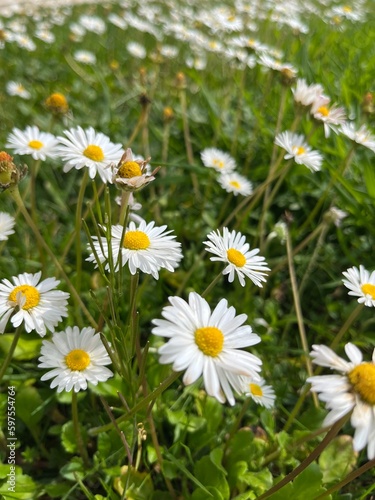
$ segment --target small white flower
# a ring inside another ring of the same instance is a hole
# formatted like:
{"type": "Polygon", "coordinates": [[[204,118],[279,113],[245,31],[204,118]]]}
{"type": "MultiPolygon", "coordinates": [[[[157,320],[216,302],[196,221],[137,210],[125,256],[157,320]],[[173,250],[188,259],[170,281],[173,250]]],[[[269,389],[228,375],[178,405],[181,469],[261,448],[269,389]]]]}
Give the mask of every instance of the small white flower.
{"type": "Polygon", "coordinates": [[[73,57],[76,61],[85,64],[91,65],[95,65],[96,63],[96,58],[95,54],[89,51],[85,50],[79,50],[75,52],[74,51],[73,57]]]}
{"type": "Polygon", "coordinates": [[[7,213],[5,212],[0,212],[0,241],[6,241],[10,235],[15,233],[14,232],[15,218],[7,213]]]}
{"type": "Polygon", "coordinates": [[[304,79],[297,79],[296,86],[292,91],[293,93],[295,102],[304,106],[308,106],[312,105],[319,96],[323,94],[324,91],[322,86],[320,84],[316,84],[308,85],[304,79]]]}
{"type": "Polygon", "coordinates": [[[245,276],[249,278],[255,285],[262,287],[262,282],[266,281],[265,277],[270,269],[268,268],[264,257],[257,255],[260,249],[256,248],[250,251],[250,245],[246,242],[246,238],[239,232],[234,231],[230,232],[225,226],[223,229],[223,235],[221,235],[219,230],[210,232],[207,237],[210,240],[204,242],[207,251],[217,256],[215,257],[210,257],[210,261],[220,261],[229,265],[223,270],[223,275],[228,275],[228,281],[233,283],[236,273],[242,286],[245,286],[245,276]]]}
{"type": "Polygon", "coordinates": [[[226,173],[231,172],[236,168],[236,164],[235,160],[231,155],[216,148],[205,148],[201,153],[202,163],[207,167],[213,168],[217,171],[222,173],[226,173]]]}
{"type": "Polygon", "coordinates": [[[265,384],[265,381],[262,377],[259,381],[255,381],[250,377],[240,377],[243,385],[243,391],[245,395],[252,398],[256,403],[261,405],[268,409],[272,408],[274,406],[275,398],[275,394],[273,388],[270,386],[265,384]]]}
{"type": "Polygon", "coordinates": [[[126,47],[130,55],[139,59],[143,59],[147,56],[146,49],[142,45],[136,42],[129,42],[126,47]]]}
{"type": "Polygon", "coordinates": [[[24,155],[31,155],[34,160],[46,160],[46,158],[52,158],[57,156],[57,146],[58,142],[55,136],[49,133],[43,132],[40,131],[37,126],[27,126],[24,132],[16,128],[13,129],[7,140],[6,147],[12,149],[15,154],[24,155]]]}
{"type": "Polygon", "coordinates": [[[54,278],[48,278],[40,282],[41,272],[34,274],[25,273],[12,278],[13,283],[6,279],[2,280],[0,284],[0,333],[4,333],[6,325],[10,317],[13,327],[19,327],[23,321],[27,332],[34,330],[42,337],[46,334],[47,329],[53,332],[55,327],[62,319],[68,315],[67,310],[67,301],[70,294],[55,289],[60,282],[54,278]]]}
{"type": "Polygon", "coordinates": [[[30,99],[31,95],[30,93],[21,83],[13,81],[9,81],[6,85],[6,90],[9,95],[14,96],[18,96],[24,99],[30,99]]]}
{"type": "Polygon", "coordinates": [[[325,138],[329,137],[330,133],[330,130],[332,130],[336,133],[338,133],[338,126],[344,124],[346,120],[346,113],[343,107],[341,107],[334,105],[330,107],[328,106],[330,99],[325,96],[320,96],[313,104],[310,112],[314,117],[317,120],[322,122],[324,126],[325,138]]]}
{"type": "Polygon", "coordinates": [[[319,171],[321,168],[323,157],[319,152],[311,150],[305,141],[304,136],[296,134],[292,132],[287,131],[279,134],[275,137],[275,144],[281,147],[287,151],[287,153],[284,157],[284,159],[289,159],[293,158],[296,163],[304,165],[312,172],[319,171]]]}
{"type": "Polygon", "coordinates": [[[81,15],[79,19],[79,22],[82,27],[86,30],[100,35],[104,33],[106,30],[106,26],[105,22],[101,18],[97,16],[87,15],[81,15]]]}
{"type": "Polygon", "coordinates": [[[226,190],[227,192],[232,193],[236,196],[239,194],[243,196],[249,196],[253,192],[252,183],[241,175],[234,172],[224,173],[220,175],[218,180],[222,188],[226,190]]]}
{"type": "MultiPolygon", "coordinates": [[[[170,234],[172,231],[166,231],[167,225],[156,227],[154,222],[148,223],[141,221],[138,227],[132,220],[125,233],[122,225],[116,225],[111,227],[111,249],[115,272],[117,271],[121,262],[122,266],[128,264],[130,272],[133,275],[139,270],[147,274],[151,274],[155,279],[159,278],[159,269],[164,268],[171,272],[178,266],[181,259],[182,259],[181,244],[175,241],[175,236],[170,234]]],[[[108,261],[109,257],[109,250],[107,238],[103,237],[99,239],[93,235],[94,248],[100,262],[102,263],[106,262],[106,270],[110,269],[108,261]]],[[[95,253],[91,253],[87,261],[96,262],[95,253]]]]}
{"type": "Polygon", "coordinates": [[[104,366],[111,363],[110,358],[101,340],[99,333],[95,333],[95,329],[88,327],[84,328],[80,331],[78,327],[74,326],[73,328],[69,327],[64,331],[58,332],[54,334],[51,341],[44,340],[42,344],[39,368],[43,368],[52,369],[40,377],[42,381],[54,379],[49,387],[53,388],[57,387],[57,392],[68,391],[74,390],[76,392],[87,389],[88,382],[94,385],[105,381],[113,375],[112,371],[104,366]]]}
{"type": "Polygon", "coordinates": [[[360,144],[375,152],[375,137],[368,129],[364,124],[358,130],[353,122],[348,122],[341,125],[339,131],[347,137],[358,144],[360,144]]]}
{"type": "Polygon", "coordinates": [[[72,168],[81,169],[86,166],[89,170],[89,176],[93,179],[98,172],[103,182],[112,182],[112,176],[111,171],[108,167],[111,162],[118,162],[123,154],[123,149],[121,145],[112,143],[108,137],[101,132],[97,132],[91,127],[84,130],[80,127],[64,131],[65,137],[58,137],[60,144],[57,151],[60,157],[65,161],[64,172],[69,172],[72,168]]]}
{"type": "Polygon", "coordinates": [[[362,303],[368,307],[375,307],[375,271],[370,272],[364,268],[364,266],[360,264],[359,269],[355,267],[350,268],[342,274],[347,278],[342,283],[350,290],[348,295],[359,297],[357,302],[362,303]]]}
{"type": "Polygon", "coordinates": [[[183,381],[185,385],[192,384],[203,374],[204,385],[207,393],[223,403],[227,400],[232,406],[235,402],[232,389],[241,395],[242,387],[239,375],[252,377],[256,381],[260,379],[259,375],[261,360],[254,355],[241,349],[261,342],[259,336],[252,332],[251,326],[243,325],[247,318],[245,314],[236,315],[235,307],[228,307],[228,301],[223,298],[212,312],[206,300],[194,292],[190,292],[188,302],[178,297],[169,297],[169,306],[165,306],[161,314],[166,319],[156,319],[152,321],[155,326],[151,332],[155,335],[169,338],[169,341],[159,348],[159,363],[164,364],[173,363],[173,371],[185,371],[183,381]]]}
{"type": "Polygon", "coordinates": [[[352,411],[350,421],[355,430],[353,444],[354,450],[358,452],[367,446],[367,455],[369,460],[375,459],[375,349],[372,353],[372,362],[364,362],[361,351],[352,343],[347,343],[344,349],[350,361],[344,360],[338,356],[329,348],[323,345],[314,345],[311,354],[314,363],[320,366],[327,367],[340,372],[340,374],[313,376],[306,380],[312,385],[311,390],[320,394],[318,398],[326,403],[326,408],[330,411],[324,421],[322,426],[330,426],[352,411]]]}

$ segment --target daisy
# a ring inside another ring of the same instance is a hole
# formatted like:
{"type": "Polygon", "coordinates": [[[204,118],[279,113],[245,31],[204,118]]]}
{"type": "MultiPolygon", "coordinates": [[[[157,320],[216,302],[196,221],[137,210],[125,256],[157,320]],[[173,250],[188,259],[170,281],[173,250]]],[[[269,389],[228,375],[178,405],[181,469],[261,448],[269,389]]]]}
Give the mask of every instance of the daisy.
{"type": "Polygon", "coordinates": [[[146,56],[146,49],[140,44],[136,42],[129,42],[126,47],[131,56],[141,59],[144,59],[146,56]]]}
{"type": "Polygon", "coordinates": [[[346,272],[342,272],[346,279],[342,280],[344,285],[350,290],[347,294],[358,297],[358,302],[363,304],[368,307],[375,307],[375,271],[370,272],[365,269],[363,265],[359,265],[359,269],[355,267],[349,268],[346,272]]]}
{"type": "Polygon", "coordinates": [[[119,188],[128,191],[134,191],[143,187],[155,179],[154,175],[156,174],[160,167],[157,168],[150,172],[150,168],[148,164],[151,158],[145,160],[141,157],[133,155],[132,151],[129,147],[123,155],[116,167],[111,166],[112,168],[112,182],[119,188]]]}
{"type": "Polygon", "coordinates": [[[114,374],[105,366],[111,363],[110,358],[101,340],[99,333],[95,333],[94,329],[90,327],[83,328],[80,332],[78,326],[69,327],[64,331],[58,332],[54,334],[51,341],[44,340],[42,343],[41,354],[38,367],[52,369],[40,377],[42,381],[54,379],[49,387],[53,388],[57,387],[57,392],[70,391],[74,388],[75,393],[87,389],[87,381],[96,386],[100,382],[104,382],[114,374]]]}
{"type": "Polygon", "coordinates": [[[96,132],[92,127],[84,130],[80,126],[64,131],[65,137],[58,137],[60,144],[57,151],[59,155],[65,161],[64,172],[69,172],[72,168],[81,169],[86,166],[89,170],[89,175],[92,180],[98,172],[104,183],[112,181],[111,171],[106,167],[112,162],[118,162],[123,154],[123,150],[121,144],[113,144],[107,136],[100,132],[96,132]]]}
{"type": "Polygon", "coordinates": [[[81,15],[78,22],[85,30],[101,35],[102,34],[106,31],[106,25],[104,21],[99,17],[98,16],[86,15],[81,15]]]}
{"type": "MultiPolygon", "coordinates": [[[[154,222],[148,223],[141,221],[138,227],[132,220],[125,232],[123,225],[116,225],[111,227],[111,250],[115,271],[118,270],[120,262],[122,266],[128,263],[129,269],[132,275],[136,274],[138,269],[144,273],[150,274],[157,280],[159,276],[158,271],[163,267],[172,273],[182,259],[181,244],[175,241],[175,236],[170,234],[172,230],[166,231],[167,225],[156,227],[154,222]]],[[[94,247],[95,251],[86,260],[92,262],[97,262],[95,253],[101,263],[107,262],[105,269],[110,270],[108,261],[109,257],[109,251],[107,237],[98,238],[93,235],[94,247]]]]}
{"type": "Polygon", "coordinates": [[[234,172],[224,173],[220,176],[218,180],[222,188],[226,190],[227,192],[232,193],[236,196],[239,194],[246,196],[250,195],[253,191],[251,182],[241,175],[234,172]]]}
{"type": "Polygon", "coordinates": [[[14,128],[8,137],[6,145],[7,148],[13,149],[14,153],[21,155],[31,155],[34,160],[41,160],[45,161],[48,158],[56,157],[56,150],[58,142],[55,136],[49,133],[41,132],[37,126],[27,126],[24,132],[17,128],[14,128]]]}
{"type": "Polygon", "coordinates": [[[9,236],[15,232],[13,228],[15,224],[15,218],[7,213],[5,212],[0,212],[0,241],[4,241],[8,239],[8,235],[9,236]]]}
{"type": "Polygon", "coordinates": [[[330,130],[333,130],[336,134],[338,131],[338,126],[344,124],[346,120],[346,114],[344,108],[334,105],[330,107],[328,106],[330,99],[324,96],[320,96],[314,103],[312,106],[311,111],[315,119],[322,122],[324,126],[325,138],[329,137],[330,133],[330,130]]]}
{"type": "Polygon", "coordinates": [[[185,385],[192,384],[203,374],[204,385],[207,393],[223,403],[227,400],[233,406],[235,402],[232,389],[241,394],[241,385],[238,375],[253,377],[255,381],[259,380],[258,372],[260,371],[261,361],[257,356],[240,349],[254,345],[260,342],[259,336],[253,332],[250,326],[242,324],[247,320],[247,315],[243,314],[236,316],[235,307],[228,307],[227,299],[221,299],[216,307],[212,312],[206,300],[196,293],[191,291],[187,302],[179,297],[169,297],[170,305],[165,307],[161,314],[166,319],[156,319],[152,321],[155,326],[151,332],[155,335],[169,338],[169,341],[159,348],[159,363],[164,364],[173,363],[173,371],[179,371],[186,370],[183,379],[185,385]]]}
{"type": "Polygon", "coordinates": [[[368,129],[364,124],[358,130],[353,122],[348,122],[341,125],[339,132],[340,132],[353,141],[366,147],[375,152],[375,137],[368,129]]]}
{"type": "Polygon", "coordinates": [[[221,235],[219,230],[210,232],[207,237],[210,240],[204,242],[207,251],[216,255],[216,257],[211,257],[210,261],[220,261],[228,264],[221,274],[228,275],[228,281],[233,283],[236,273],[240,282],[241,286],[245,286],[245,281],[244,276],[248,277],[257,286],[262,287],[262,282],[267,281],[264,277],[270,269],[268,268],[264,257],[258,255],[259,251],[258,247],[250,251],[250,245],[246,242],[246,238],[239,232],[234,231],[230,232],[227,227],[223,227],[223,235],[221,235]]]}
{"type": "Polygon", "coordinates": [[[24,99],[30,99],[31,95],[30,93],[21,83],[13,81],[9,81],[6,85],[6,90],[9,95],[14,96],[18,96],[24,99]]]}
{"type": "Polygon", "coordinates": [[[275,144],[281,147],[287,151],[287,153],[284,157],[284,159],[289,159],[293,158],[296,163],[304,165],[313,172],[320,170],[323,159],[322,155],[319,152],[311,150],[305,141],[303,135],[299,135],[292,132],[287,131],[279,134],[275,137],[275,144]]]}
{"type": "Polygon", "coordinates": [[[349,362],[336,355],[331,349],[323,345],[313,345],[313,351],[310,353],[315,364],[338,371],[340,374],[310,377],[306,380],[312,384],[312,391],[319,393],[319,398],[326,403],[326,408],[330,410],[324,421],[322,426],[330,426],[352,411],[350,421],[355,430],[353,445],[354,450],[358,452],[367,446],[367,455],[369,460],[375,458],[375,349],[373,353],[371,362],[364,362],[361,351],[352,343],[347,343],[344,350],[350,361],[349,362]]]}
{"type": "Polygon", "coordinates": [[[69,297],[69,293],[56,290],[56,286],[61,282],[53,278],[48,278],[40,282],[41,275],[41,271],[35,274],[24,273],[12,278],[13,283],[6,279],[2,280],[0,284],[0,333],[4,333],[7,322],[10,317],[12,325],[16,328],[24,322],[26,332],[36,331],[42,338],[46,333],[47,329],[53,332],[55,327],[62,318],[67,316],[67,301],[69,297]]]}
{"type": "Polygon", "coordinates": [[[207,167],[213,168],[217,171],[222,172],[232,172],[236,167],[236,163],[234,159],[227,153],[220,150],[216,148],[205,148],[201,153],[201,157],[203,164],[207,167]]]}
{"type": "Polygon", "coordinates": [[[297,79],[296,86],[292,91],[293,93],[295,102],[303,106],[308,106],[312,105],[319,96],[323,94],[323,88],[320,84],[316,84],[308,85],[304,79],[297,79]]]}
{"type": "Polygon", "coordinates": [[[73,54],[73,58],[78,62],[85,64],[92,65],[96,64],[96,58],[95,54],[89,51],[85,50],[78,50],[73,54]]]}
{"type": "Polygon", "coordinates": [[[270,386],[265,384],[265,380],[262,378],[258,381],[255,382],[251,377],[241,377],[241,381],[243,385],[243,392],[247,396],[252,398],[256,403],[261,405],[268,409],[272,408],[274,406],[275,396],[274,389],[270,386]]]}

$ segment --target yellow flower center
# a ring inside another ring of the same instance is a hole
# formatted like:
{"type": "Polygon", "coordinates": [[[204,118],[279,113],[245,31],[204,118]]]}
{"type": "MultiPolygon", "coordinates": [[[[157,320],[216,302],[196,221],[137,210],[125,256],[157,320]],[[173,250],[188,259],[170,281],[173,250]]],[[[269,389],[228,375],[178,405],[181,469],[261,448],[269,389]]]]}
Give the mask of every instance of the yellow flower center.
{"type": "Polygon", "coordinates": [[[43,147],[43,143],[41,141],[35,140],[33,140],[29,142],[28,145],[30,147],[37,150],[41,149],[43,147]]]}
{"type": "Polygon", "coordinates": [[[371,405],[375,405],[375,364],[368,362],[361,364],[357,366],[348,373],[349,380],[352,385],[354,390],[361,396],[362,400],[371,405]]]}
{"type": "Polygon", "coordinates": [[[261,388],[258,384],[250,383],[249,386],[250,393],[255,396],[263,396],[263,392],[261,388]]]}
{"type": "Polygon", "coordinates": [[[132,250],[142,250],[147,249],[150,245],[150,240],[147,234],[141,231],[138,230],[134,231],[126,231],[123,244],[124,248],[132,250]]]}
{"type": "Polygon", "coordinates": [[[59,93],[53,93],[47,98],[45,102],[46,106],[54,110],[62,113],[66,113],[68,110],[68,105],[66,97],[63,94],[59,93]]]}
{"type": "Polygon", "coordinates": [[[65,357],[65,362],[68,368],[73,371],[83,371],[89,366],[90,362],[90,357],[87,352],[81,349],[75,349],[71,351],[65,357]]]}
{"type": "Polygon", "coordinates": [[[40,294],[38,290],[34,287],[30,285],[21,285],[14,288],[13,290],[9,295],[9,301],[17,304],[17,294],[20,293],[26,298],[26,302],[21,309],[28,310],[38,305],[40,301],[40,294]]]}
{"type": "Polygon", "coordinates": [[[329,114],[329,110],[326,106],[322,106],[320,107],[319,107],[317,111],[319,112],[317,113],[319,113],[325,117],[327,117],[329,114]]]}
{"type": "Polygon", "coordinates": [[[230,181],[229,184],[233,187],[237,189],[240,189],[240,183],[237,181],[230,181]]]}
{"type": "Polygon", "coordinates": [[[142,171],[138,163],[134,161],[128,161],[123,163],[120,167],[117,172],[117,175],[122,178],[126,178],[127,179],[142,175],[142,171]]]}
{"type": "Polygon", "coordinates": [[[99,161],[103,161],[104,157],[104,154],[102,148],[96,145],[88,145],[84,151],[83,150],[83,155],[90,159],[91,160],[101,162],[99,161]]]}
{"type": "Polygon", "coordinates": [[[230,263],[231,263],[238,267],[243,267],[246,263],[246,259],[242,253],[236,249],[232,248],[230,248],[227,252],[227,257],[230,263]]]}
{"type": "Polygon", "coordinates": [[[212,162],[214,166],[215,166],[219,168],[223,168],[224,166],[224,162],[220,160],[216,159],[215,158],[212,162]]]}
{"type": "Polygon", "coordinates": [[[198,347],[205,355],[209,356],[214,357],[218,356],[221,352],[223,347],[224,340],[224,336],[220,329],[213,327],[204,327],[198,328],[195,332],[195,342],[198,347]]]}
{"type": "Polygon", "coordinates": [[[343,11],[347,13],[348,13],[352,12],[352,8],[349,6],[345,5],[343,8],[343,11]]]}
{"type": "Polygon", "coordinates": [[[299,147],[295,147],[295,154],[297,155],[301,155],[305,153],[306,153],[306,149],[304,147],[300,146],[299,147]]]}
{"type": "Polygon", "coordinates": [[[372,299],[374,299],[375,301],[375,285],[368,283],[367,284],[363,284],[361,287],[362,292],[366,295],[371,295],[372,299]]]}

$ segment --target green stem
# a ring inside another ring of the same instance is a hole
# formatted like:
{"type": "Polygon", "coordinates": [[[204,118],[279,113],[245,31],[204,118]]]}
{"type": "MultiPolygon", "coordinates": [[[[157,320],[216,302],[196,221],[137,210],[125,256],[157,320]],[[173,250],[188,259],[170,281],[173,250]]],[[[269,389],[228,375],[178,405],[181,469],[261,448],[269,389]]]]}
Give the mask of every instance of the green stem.
{"type": "Polygon", "coordinates": [[[72,413],[73,425],[77,446],[78,451],[83,460],[85,468],[89,468],[89,459],[86,448],[84,445],[79,423],[78,409],[77,398],[77,394],[73,388],[72,393],[72,413]]]}
{"type": "Polygon", "coordinates": [[[336,335],[333,341],[330,346],[331,349],[334,349],[339,343],[341,339],[351,325],[357,317],[364,307],[364,306],[363,302],[362,304],[358,304],[357,306],[351,313],[340,330],[336,335]]]}
{"type": "Polygon", "coordinates": [[[203,297],[205,297],[213,288],[216,284],[221,278],[222,276],[222,272],[220,272],[213,280],[204,291],[201,295],[203,297]]]}
{"type": "Polygon", "coordinates": [[[323,451],[338,433],[344,424],[347,420],[349,415],[345,415],[345,416],[336,422],[331,428],[322,441],[304,461],[290,473],[286,476],[280,481],[257,499],[258,500],[263,500],[269,497],[281,489],[287,484],[297,477],[300,473],[304,471],[323,451]]]}
{"type": "Polygon", "coordinates": [[[75,223],[76,259],[76,284],[75,286],[78,293],[80,292],[81,285],[82,271],[82,245],[81,234],[82,214],[82,210],[84,195],[88,180],[88,169],[86,168],[82,179],[77,202],[76,215],[75,223]]]}
{"type": "MultiPolygon", "coordinates": [[[[293,295],[294,305],[296,313],[299,332],[304,353],[305,353],[305,358],[306,368],[309,376],[313,376],[313,371],[312,364],[311,360],[309,356],[309,348],[308,344],[304,325],[302,312],[295,271],[293,262],[292,253],[291,237],[288,228],[286,234],[286,243],[289,271],[293,295]]],[[[319,408],[319,404],[318,399],[316,393],[313,393],[313,397],[314,403],[316,408],[319,408]]]]}
{"type": "Polygon", "coordinates": [[[21,327],[18,327],[15,332],[11,345],[7,354],[4,360],[0,370],[0,385],[2,380],[2,379],[10,363],[17,345],[19,339],[21,334],[21,327]]]}

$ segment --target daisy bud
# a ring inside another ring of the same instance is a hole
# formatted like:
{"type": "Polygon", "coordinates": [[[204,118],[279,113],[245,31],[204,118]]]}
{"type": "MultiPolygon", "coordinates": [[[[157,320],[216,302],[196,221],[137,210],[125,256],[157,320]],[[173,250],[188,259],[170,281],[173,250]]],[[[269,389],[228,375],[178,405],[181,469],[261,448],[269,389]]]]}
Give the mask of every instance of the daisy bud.
{"type": "Polygon", "coordinates": [[[172,120],[174,116],[174,114],[173,109],[169,106],[168,106],[164,108],[163,113],[163,117],[165,122],[168,122],[172,120]]]}
{"type": "Polygon", "coordinates": [[[27,167],[25,166],[23,170],[19,170],[13,162],[13,158],[7,153],[1,150],[0,155],[0,189],[3,190],[16,186],[26,173],[27,167]]]}
{"type": "Polygon", "coordinates": [[[68,103],[66,98],[63,94],[59,93],[52,93],[45,101],[45,105],[53,114],[58,115],[65,114],[68,112],[69,108],[68,103]]]}

